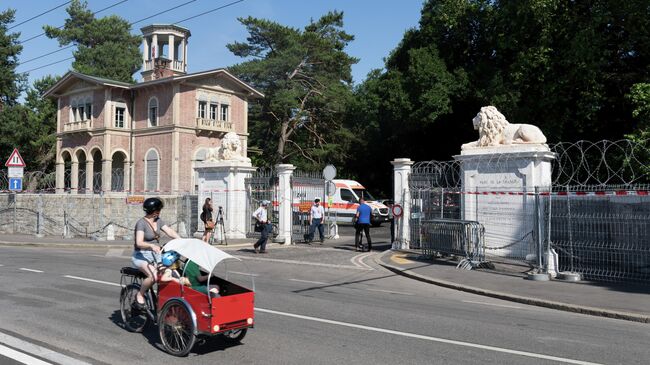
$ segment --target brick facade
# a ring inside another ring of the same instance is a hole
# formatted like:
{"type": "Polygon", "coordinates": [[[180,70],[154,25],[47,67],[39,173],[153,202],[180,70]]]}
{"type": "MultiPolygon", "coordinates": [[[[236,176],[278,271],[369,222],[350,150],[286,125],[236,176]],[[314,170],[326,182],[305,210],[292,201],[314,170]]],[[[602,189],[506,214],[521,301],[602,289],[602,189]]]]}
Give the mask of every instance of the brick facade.
{"type": "Polygon", "coordinates": [[[132,85],[120,83],[71,72],[66,75],[46,94],[58,100],[57,145],[57,192],[109,192],[115,189],[137,193],[147,191],[146,183],[147,167],[146,154],[151,150],[155,150],[158,157],[155,191],[163,193],[175,193],[194,192],[196,183],[193,168],[197,160],[202,160],[208,149],[220,146],[221,139],[226,132],[233,131],[240,136],[244,155],[247,149],[247,110],[249,100],[263,96],[225,71],[219,69],[200,73],[166,78],[132,85]],[[87,172],[91,163],[93,177],[85,180],[79,176],[79,184],[73,184],[68,176],[78,176],[82,172],[87,172]],[[156,126],[150,124],[150,108],[155,104],[157,108],[156,126]],[[205,111],[200,119],[199,103],[204,103],[205,111]],[[222,112],[226,114],[226,121],[221,122],[222,112]],[[92,105],[92,111],[88,113],[88,105],[92,105]],[[125,180],[120,185],[116,180],[125,180]]]}

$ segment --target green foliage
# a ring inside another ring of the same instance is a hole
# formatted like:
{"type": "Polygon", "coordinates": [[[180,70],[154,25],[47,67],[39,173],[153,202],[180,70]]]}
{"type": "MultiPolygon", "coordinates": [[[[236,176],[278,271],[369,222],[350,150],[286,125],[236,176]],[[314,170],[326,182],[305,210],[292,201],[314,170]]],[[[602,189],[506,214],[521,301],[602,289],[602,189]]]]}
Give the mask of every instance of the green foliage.
{"type": "MultiPolygon", "coordinates": [[[[470,122],[481,106],[494,105],[513,123],[531,123],[539,126],[551,142],[561,141],[617,139],[636,129],[637,123],[632,117],[631,102],[644,96],[642,90],[632,91],[631,98],[625,98],[634,84],[650,81],[650,20],[647,0],[610,0],[588,1],[538,0],[508,1],[475,0],[430,0],[425,2],[418,28],[407,31],[401,42],[386,60],[386,71],[373,73],[355,92],[357,111],[352,111],[347,124],[363,124],[374,130],[367,134],[380,138],[366,149],[356,151],[362,161],[383,161],[380,166],[358,167],[358,174],[379,178],[366,184],[387,192],[391,166],[386,162],[398,157],[409,157],[415,160],[448,159],[459,152],[461,144],[478,138],[470,122]],[[380,143],[382,151],[371,147],[380,143]]],[[[649,110],[639,107],[637,112],[643,116],[649,110]]]]}
{"type": "Polygon", "coordinates": [[[15,104],[18,97],[25,87],[26,75],[16,73],[16,68],[18,65],[18,57],[23,48],[18,41],[19,33],[7,33],[8,29],[8,25],[14,21],[15,10],[10,9],[0,12],[0,111],[4,107],[11,106],[15,104]]]}
{"type": "Polygon", "coordinates": [[[54,100],[41,97],[43,93],[58,81],[58,77],[47,76],[35,81],[33,87],[28,91],[24,105],[16,104],[4,109],[0,114],[0,158],[8,158],[14,147],[18,148],[27,165],[26,169],[33,171],[49,171],[53,170],[56,148],[56,105],[54,100]]]}
{"type": "Polygon", "coordinates": [[[632,115],[639,120],[639,127],[632,133],[625,136],[625,137],[638,144],[640,150],[645,153],[641,153],[640,159],[646,161],[643,172],[650,181],[650,83],[640,83],[634,85],[627,96],[633,106],[632,115]]]}
{"type": "Polygon", "coordinates": [[[639,83],[632,86],[630,92],[627,96],[633,105],[632,115],[640,120],[642,124],[650,127],[650,83],[639,83]]]}
{"type": "Polygon", "coordinates": [[[340,164],[347,157],[346,153],[350,140],[350,132],[342,128],[343,117],[351,97],[351,65],[357,62],[355,58],[348,56],[344,50],[353,37],[342,30],[343,14],[339,12],[331,12],[312,22],[302,30],[285,26],[268,20],[249,17],[239,19],[249,33],[246,42],[235,42],[227,46],[234,55],[250,59],[230,68],[233,73],[265,94],[265,98],[251,108],[250,125],[251,145],[262,150],[264,163],[270,165],[277,163],[292,163],[303,169],[315,170],[329,163],[340,164]]]}
{"type": "Polygon", "coordinates": [[[52,26],[44,26],[45,33],[50,38],[56,38],[61,46],[74,44],[78,47],[74,54],[75,60],[72,65],[73,69],[78,72],[94,76],[125,82],[135,82],[131,76],[141,67],[142,57],[139,48],[141,40],[139,36],[131,35],[131,27],[128,21],[114,15],[96,19],[93,14],[88,8],[86,1],[73,0],[67,10],[69,16],[62,29],[52,26]]]}

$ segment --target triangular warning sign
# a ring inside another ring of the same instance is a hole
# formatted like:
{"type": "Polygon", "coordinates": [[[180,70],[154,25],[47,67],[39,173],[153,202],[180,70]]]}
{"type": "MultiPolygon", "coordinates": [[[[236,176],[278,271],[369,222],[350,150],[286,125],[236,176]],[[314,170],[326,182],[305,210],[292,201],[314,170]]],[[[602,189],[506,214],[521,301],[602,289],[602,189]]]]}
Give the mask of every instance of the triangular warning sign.
{"type": "Polygon", "coordinates": [[[25,167],[26,165],[17,148],[14,148],[14,149],[8,160],[5,162],[5,166],[8,167],[25,167]]]}

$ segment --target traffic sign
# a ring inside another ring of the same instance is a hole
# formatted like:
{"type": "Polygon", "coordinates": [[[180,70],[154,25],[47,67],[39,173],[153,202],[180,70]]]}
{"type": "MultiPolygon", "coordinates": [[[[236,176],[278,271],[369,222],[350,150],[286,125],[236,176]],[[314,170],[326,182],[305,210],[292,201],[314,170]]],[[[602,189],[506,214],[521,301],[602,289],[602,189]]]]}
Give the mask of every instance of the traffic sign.
{"type": "Polygon", "coordinates": [[[17,148],[14,148],[14,149],[8,160],[5,162],[5,166],[8,167],[25,167],[26,165],[17,148]]]}
{"type": "Polygon", "coordinates": [[[9,178],[9,190],[14,191],[22,191],[22,178],[9,178]]]}
{"type": "Polygon", "coordinates": [[[398,218],[402,216],[403,212],[403,210],[402,206],[398,204],[394,204],[392,208],[392,212],[394,217],[398,218]]]}
{"type": "Polygon", "coordinates": [[[24,171],[23,167],[8,167],[8,177],[15,177],[22,178],[24,173],[24,171]]]}
{"type": "Polygon", "coordinates": [[[335,178],[336,174],[336,168],[332,165],[327,165],[323,170],[323,177],[327,180],[331,180],[335,178]]]}

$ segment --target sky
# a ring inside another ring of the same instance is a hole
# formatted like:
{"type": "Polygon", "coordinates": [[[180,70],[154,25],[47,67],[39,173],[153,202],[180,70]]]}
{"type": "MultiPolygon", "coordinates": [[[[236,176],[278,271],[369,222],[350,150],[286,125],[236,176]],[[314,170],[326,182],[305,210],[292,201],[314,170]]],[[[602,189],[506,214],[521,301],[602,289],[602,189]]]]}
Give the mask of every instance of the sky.
{"type": "MultiPolygon", "coordinates": [[[[330,10],[344,11],[344,30],[355,37],[346,50],[350,55],[361,59],[352,69],[354,83],[359,84],[372,69],[384,67],[384,59],[400,42],[405,31],[418,25],[423,0],[403,0],[398,2],[385,0],[243,0],[243,1],[178,24],[190,30],[187,61],[189,73],[230,66],[243,61],[229,52],[225,45],[235,41],[245,41],[248,34],[237,18],[250,16],[272,20],[281,24],[301,29],[312,19],[316,20],[330,10]]],[[[24,41],[17,72],[29,72],[29,83],[46,75],[62,75],[70,69],[72,60],[63,60],[72,56],[73,47],[35,60],[29,60],[60,49],[58,42],[43,35],[32,40],[26,40],[43,32],[43,25],[62,26],[67,16],[65,5],[14,28],[9,32],[20,32],[19,40],[24,41]]],[[[122,3],[96,14],[96,17],[116,14],[132,22],[185,3],[190,0],[127,0],[122,3]]],[[[132,33],[141,35],[140,28],[153,23],[176,23],[182,20],[236,1],[232,0],[196,0],[179,8],[132,25],[132,33]]],[[[67,2],[67,0],[3,0],[0,4],[1,11],[11,8],[16,10],[14,25],[67,2]]],[[[88,0],[89,9],[97,11],[117,3],[123,0],[88,0]]],[[[136,72],[136,80],[140,77],[136,72]]]]}

